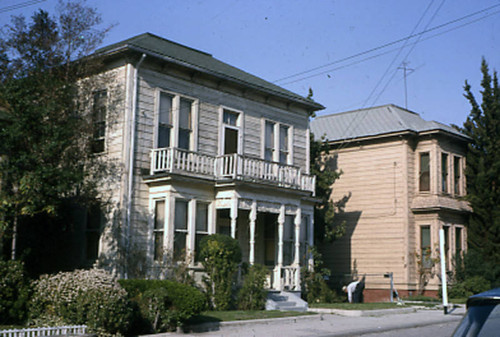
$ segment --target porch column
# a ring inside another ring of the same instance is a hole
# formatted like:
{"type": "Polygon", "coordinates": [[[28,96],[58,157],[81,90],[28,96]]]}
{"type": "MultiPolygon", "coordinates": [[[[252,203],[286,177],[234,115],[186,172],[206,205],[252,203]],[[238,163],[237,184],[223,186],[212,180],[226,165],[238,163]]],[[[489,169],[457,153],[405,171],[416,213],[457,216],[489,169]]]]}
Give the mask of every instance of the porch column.
{"type": "MultiPolygon", "coordinates": [[[[308,228],[307,227],[308,233],[308,243],[309,247],[313,247],[314,245],[314,216],[315,215],[311,214],[308,217],[309,221],[308,228]]],[[[314,263],[312,253],[309,253],[308,263],[309,265],[309,270],[312,271],[314,267],[314,263]]]]}
{"type": "Polygon", "coordinates": [[[274,288],[278,290],[283,290],[282,276],[283,254],[283,236],[284,232],[285,212],[285,205],[281,205],[280,212],[278,218],[278,251],[277,262],[274,271],[274,288]]]}
{"type": "Polygon", "coordinates": [[[255,261],[255,230],[257,214],[257,205],[256,200],[253,200],[251,208],[249,215],[249,221],[250,237],[249,242],[250,246],[249,251],[249,262],[252,266],[253,265],[255,261]]]}
{"type": "Polygon", "coordinates": [[[278,218],[278,251],[277,264],[278,264],[280,268],[283,264],[283,238],[284,232],[285,212],[285,205],[281,205],[280,212],[278,218]]]}
{"type": "Polygon", "coordinates": [[[294,220],[295,230],[295,244],[294,265],[299,266],[300,260],[300,229],[302,217],[301,215],[301,211],[300,206],[297,210],[296,215],[294,220]]]}
{"type": "Polygon", "coordinates": [[[188,237],[186,253],[186,258],[190,265],[194,265],[194,252],[195,248],[196,226],[196,199],[191,199],[188,204],[188,221],[187,225],[188,231],[187,237],[188,237]]]}
{"type": "Polygon", "coordinates": [[[295,268],[294,275],[294,289],[299,291],[301,290],[300,283],[300,229],[302,220],[301,209],[302,208],[298,207],[294,221],[295,227],[295,248],[294,261],[293,263],[296,269],[295,268]]]}
{"type": "Polygon", "coordinates": [[[230,215],[231,225],[231,237],[235,239],[236,239],[236,228],[237,224],[238,208],[238,199],[237,197],[233,197],[231,201],[230,215]]]}

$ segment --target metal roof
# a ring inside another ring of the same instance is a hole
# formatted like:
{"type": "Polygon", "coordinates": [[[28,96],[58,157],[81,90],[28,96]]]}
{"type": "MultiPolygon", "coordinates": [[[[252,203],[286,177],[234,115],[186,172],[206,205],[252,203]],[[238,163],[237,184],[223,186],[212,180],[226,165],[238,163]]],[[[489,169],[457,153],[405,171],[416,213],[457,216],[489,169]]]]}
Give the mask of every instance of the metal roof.
{"type": "Polygon", "coordinates": [[[325,136],[328,141],[334,141],[347,140],[368,137],[407,131],[417,133],[423,133],[433,131],[443,131],[466,139],[469,138],[452,127],[435,121],[427,121],[422,118],[416,113],[391,104],[381,106],[327,115],[320,116],[311,121],[311,130],[317,139],[325,136]]]}
{"type": "Polygon", "coordinates": [[[310,109],[314,111],[324,109],[322,105],[271,83],[241,70],[216,59],[212,55],[177,43],[160,37],[150,33],[145,33],[100,49],[96,51],[96,54],[108,54],[129,49],[148,54],[162,59],[166,61],[178,64],[219,78],[238,83],[245,86],[295,102],[305,105],[310,109]]]}

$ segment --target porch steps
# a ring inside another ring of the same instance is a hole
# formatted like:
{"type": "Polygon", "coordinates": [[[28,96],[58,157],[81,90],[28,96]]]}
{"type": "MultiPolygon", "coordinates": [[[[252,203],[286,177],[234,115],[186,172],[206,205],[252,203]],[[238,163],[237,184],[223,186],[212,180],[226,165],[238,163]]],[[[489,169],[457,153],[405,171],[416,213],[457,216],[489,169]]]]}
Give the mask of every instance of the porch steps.
{"type": "Polygon", "coordinates": [[[267,298],[266,305],[266,310],[294,311],[304,312],[308,310],[308,305],[305,301],[300,298],[300,293],[289,292],[283,291],[270,291],[267,298]]]}

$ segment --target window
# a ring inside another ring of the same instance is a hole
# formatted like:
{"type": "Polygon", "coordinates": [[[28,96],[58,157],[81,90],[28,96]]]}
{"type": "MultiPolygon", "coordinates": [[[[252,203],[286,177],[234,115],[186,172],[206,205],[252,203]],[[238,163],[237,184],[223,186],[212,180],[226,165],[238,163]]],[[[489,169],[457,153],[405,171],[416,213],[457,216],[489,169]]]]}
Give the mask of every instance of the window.
{"type": "Polygon", "coordinates": [[[442,193],[448,193],[448,154],[442,152],[441,157],[441,189],[442,193]]]}
{"type": "Polygon", "coordinates": [[[422,267],[426,269],[432,268],[432,262],[431,253],[432,255],[431,247],[431,243],[430,226],[421,226],[420,229],[420,241],[421,259],[422,267]]]}
{"type": "Polygon", "coordinates": [[[107,91],[105,90],[94,92],[93,96],[92,117],[93,135],[92,139],[91,148],[92,153],[100,153],[104,152],[105,148],[106,119],[107,99],[107,91]]]}
{"type": "Polygon", "coordinates": [[[208,216],[209,204],[202,202],[197,202],[196,207],[196,224],[195,247],[195,261],[198,262],[199,245],[201,240],[208,235],[208,216]]]}
{"type": "Polygon", "coordinates": [[[178,148],[188,150],[190,149],[191,136],[192,130],[192,105],[194,103],[190,100],[184,98],[180,98],[179,121],[178,147],[178,148]]]}
{"type": "Polygon", "coordinates": [[[294,231],[295,233],[294,226],[294,217],[289,215],[285,215],[285,221],[283,231],[283,263],[285,266],[293,264],[294,256],[295,238],[294,231]]]}
{"type": "Polygon", "coordinates": [[[275,123],[266,120],[265,125],[265,142],[264,159],[268,161],[273,161],[274,157],[275,137],[275,123]]]}
{"type": "Polygon", "coordinates": [[[461,194],[460,190],[461,180],[461,169],[462,171],[461,164],[461,158],[455,155],[454,160],[454,194],[458,196],[459,195],[461,194]]]}
{"type": "Polygon", "coordinates": [[[173,102],[174,96],[160,91],[159,114],[158,132],[157,139],[157,148],[164,148],[170,146],[171,130],[173,126],[172,124],[172,120],[173,102]]]}
{"type": "Polygon", "coordinates": [[[419,190],[422,191],[430,191],[430,162],[429,153],[420,153],[420,162],[419,183],[419,190]]]}
{"type": "Polygon", "coordinates": [[[290,133],[291,127],[281,124],[270,121],[265,121],[264,128],[264,159],[267,161],[273,161],[278,162],[284,164],[291,164],[291,158],[290,147],[291,141],[290,133]]]}
{"type": "Polygon", "coordinates": [[[194,137],[196,125],[194,122],[197,116],[196,109],[196,101],[191,99],[170,93],[160,91],[158,101],[158,114],[156,142],[157,148],[175,147],[186,150],[192,150],[195,146],[194,137]]]}
{"type": "Polygon", "coordinates": [[[231,234],[231,226],[229,213],[229,209],[220,209],[218,210],[217,211],[217,226],[216,233],[230,236],[231,234]]]}
{"type": "Polygon", "coordinates": [[[154,237],[154,248],[153,257],[155,261],[161,261],[163,258],[164,246],[164,242],[163,240],[164,236],[165,214],[165,200],[159,200],[155,202],[153,235],[154,237]]]}
{"type": "Polygon", "coordinates": [[[104,217],[100,208],[96,205],[89,207],[87,214],[86,230],[85,243],[85,257],[88,262],[94,262],[98,258],[99,250],[99,244],[101,231],[104,220],[104,217]]]}
{"type": "Polygon", "coordinates": [[[186,244],[188,229],[188,201],[180,199],[176,199],[175,202],[174,232],[174,260],[179,260],[184,258],[186,251],[186,244]]]}
{"type": "Polygon", "coordinates": [[[280,125],[280,145],[279,162],[284,164],[288,164],[289,162],[289,127],[284,125],[280,125]]]}
{"type": "Polygon", "coordinates": [[[455,256],[457,257],[461,257],[462,251],[463,240],[462,235],[462,228],[460,227],[456,227],[455,230],[455,256]]]}
{"type": "Polygon", "coordinates": [[[239,138],[240,134],[239,123],[240,114],[236,112],[230,110],[224,109],[223,112],[223,154],[231,154],[239,152],[239,138]]]}

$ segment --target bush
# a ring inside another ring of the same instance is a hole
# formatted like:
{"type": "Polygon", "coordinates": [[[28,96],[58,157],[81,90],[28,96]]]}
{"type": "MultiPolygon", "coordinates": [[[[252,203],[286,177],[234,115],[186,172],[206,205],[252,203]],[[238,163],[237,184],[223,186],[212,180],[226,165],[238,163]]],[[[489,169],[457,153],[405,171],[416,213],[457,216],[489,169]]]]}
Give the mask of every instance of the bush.
{"type": "Polygon", "coordinates": [[[126,292],[114,279],[108,272],[97,269],[79,270],[71,272],[64,272],[53,275],[42,275],[38,281],[34,282],[34,289],[33,296],[30,302],[30,318],[35,321],[49,323],[54,320],[61,320],[69,324],[85,324],[93,331],[97,333],[109,333],[114,334],[127,332],[131,315],[131,311],[126,292]]]}
{"type": "Polygon", "coordinates": [[[267,271],[265,267],[256,263],[250,267],[247,274],[244,277],[244,281],[238,295],[238,308],[242,310],[261,310],[265,308],[265,305],[267,296],[267,292],[264,287],[267,279],[267,271]]]}
{"type": "Polygon", "coordinates": [[[230,308],[232,304],[232,293],[234,282],[234,277],[238,267],[238,264],[241,260],[241,251],[238,241],[226,235],[219,234],[215,234],[204,237],[200,243],[200,258],[208,276],[205,280],[208,295],[213,309],[218,310],[226,310],[230,308]]]}
{"type": "Polygon", "coordinates": [[[127,291],[130,297],[140,312],[135,321],[134,332],[140,333],[155,332],[162,332],[174,330],[178,326],[182,326],[188,319],[204,310],[206,306],[205,296],[197,289],[191,286],[168,280],[146,280],[132,279],[118,281],[127,291]]]}
{"type": "Polygon", "coordinates": [[[455,283],[448,288],[448,296],[451,298],[468,298],[468,297],[485,291],[491,289],[491,284],[488,280],[481,276],[474,276],[467,278],[463,281],[455,283]]]}
{"type": "Polygon", "coordinates": [[[15,261],[4,261],[0,260],[0,324],[18,324],[23,322],[27,317],[27,305],[30,293],[29,281],[25,273],[23,262],[15,261]]]}

